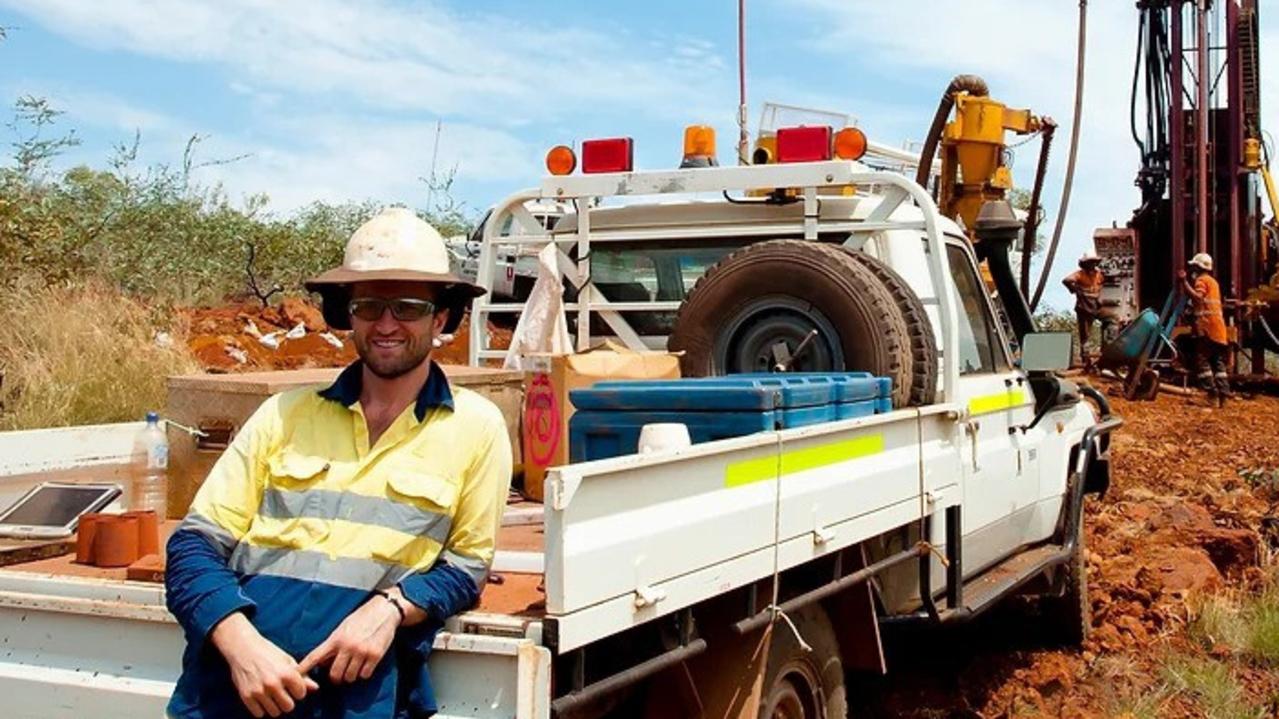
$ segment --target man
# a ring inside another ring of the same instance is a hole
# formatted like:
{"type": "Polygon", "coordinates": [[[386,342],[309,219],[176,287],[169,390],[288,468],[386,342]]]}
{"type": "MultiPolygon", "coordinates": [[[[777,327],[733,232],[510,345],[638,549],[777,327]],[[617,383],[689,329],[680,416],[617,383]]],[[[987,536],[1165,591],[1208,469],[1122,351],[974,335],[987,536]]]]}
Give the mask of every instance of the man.
{"type": "Polygon", "coordinates": [[[1079,338],[1080,356],[1085,372],[1090,371],[1093,367],[1087,348],[1092,324],[1096,319],[1101,321],[1101,335],[1103,342],[1111,319],[1101,314],[1101,294],[1104,276],[1099,268],[1100,258],[1092,251],[1086,251],[1078,261],[1079,269],[1065,278],[1062,283],[1076,298],[1075,308],[1079,338]]]}
{"type": "Polygon", "coordinates": [[[1220,288],[1218,283],[1212,275],[1213,261],[1210,255],[1199,252],[1188,262],[1186,270],[1179,272],[1179,278],[1190,301],[1189,311],[1195,339],[1195,350],[1192,365],[1197,372],[1200,383],[1209,394],[1210,402],[1215,398],[1218,407],[1224,407],[1230,389],[1225,364],[1228,353],[1228,335],[1224,318],[1220,288]]]}
{"type": "Polygon", "coordinates": [[[306,283],[322,295],[324,316],[333,328],[351,328],[360,359],[327,388],[290,391],[268,399],[242,427],[197,494],[188,514],[167,544],[167,604],[187,634],[182,673],[167,710],[173,717],[422,717],[436,710],[425,659],[443,619],[475,604],[485,583],[509,485],[512,457],[503,417],[493,404],[466,389],[451,389],[441,369],[430,360],[433,337],[456,328],[468,303],[484,291],[451,275],[445,245],[438,232],[407,209],[392,207],[363,224],[349,239],[343,265],[306,283]]]}

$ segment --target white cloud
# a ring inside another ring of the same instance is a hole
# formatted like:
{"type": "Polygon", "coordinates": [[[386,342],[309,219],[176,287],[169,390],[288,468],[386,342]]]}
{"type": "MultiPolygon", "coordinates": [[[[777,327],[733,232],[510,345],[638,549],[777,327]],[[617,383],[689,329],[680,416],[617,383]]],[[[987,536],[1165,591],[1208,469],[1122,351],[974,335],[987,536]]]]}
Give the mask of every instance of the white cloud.
{"type": "MultiPolygon", "coordinates": [[[[221,182],[232,192],[246,194],[268,191],[274,210],[288,210],[319,200],[333,202],[371,198],[379,201],[424,206],[427,188],[419,178],[429,175],[435,130],[434,123],[403,121],[375,121],[347,116],[320,116],[288,121],[278,129],[309,138],[303,146],[287,147],[277,143],[247,141],[242,138],[214,138],[202,147],[201,156],[216,158],[248,153],[252,156],[237,162],[203,168],[195,175],[200,181],[221,182]]],[[[537,153],[530,145],[502,131],[459,123],[444,123],[436,166],[442,174],[455,166],[459,180],[482,183],[536,175],[537,153]]]]}
{"type": "Polygon", "coordinates": [[[401,6],[382,1],[354,4],[331,0],[170,0],[160,3],[137,0],[89,3],[72,0],[1,0],[50,28],[90,45],[179,60],[211,62],[230,68],[241,86],[317,95],[328,101],[354,101],[384,110],[416,110],[441,115],[492,114],[495,109],[516,119],[562,117],[590,106],[642,111],[659,115],[707,104],[717,73],[725,68],[713,45],[699,40],[658,41],[652,50],[622,32],[602,33],[526,14],[517,19],[481,13],[457,14],[432,2],[401,6]],[[700,73],[682,72],[695,61],[700,73]]]}

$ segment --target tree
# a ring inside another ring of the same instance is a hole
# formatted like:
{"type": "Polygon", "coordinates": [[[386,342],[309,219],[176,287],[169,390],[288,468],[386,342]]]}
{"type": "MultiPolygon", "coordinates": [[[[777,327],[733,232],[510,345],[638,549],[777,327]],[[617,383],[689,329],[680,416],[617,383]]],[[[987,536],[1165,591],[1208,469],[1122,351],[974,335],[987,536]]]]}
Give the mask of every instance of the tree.
{"type": "Polygon", "coordinates": [[[50,160],[67,149],[82,144],[73,129],[58,137],[43,137],[45,131],[52,126],[63,112],[52,107],[48,100],[30,95],[25,95],[16,100],[13,119],[6,125],[17,138],[11,144],[16,169],[21,176],[36,177],[47,167],[50,160]]]}

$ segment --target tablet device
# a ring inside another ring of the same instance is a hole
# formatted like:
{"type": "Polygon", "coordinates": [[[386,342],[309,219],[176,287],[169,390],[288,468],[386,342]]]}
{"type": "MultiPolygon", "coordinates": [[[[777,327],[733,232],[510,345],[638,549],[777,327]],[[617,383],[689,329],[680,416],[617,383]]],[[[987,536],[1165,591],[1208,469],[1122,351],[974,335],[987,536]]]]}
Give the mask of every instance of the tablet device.
{"type": "Polygon", "coordinates": [[[90,484],[45,482],[32,489],[0,514],[0,536],[27,539],[56,538],[68,536],[74,532],[82,515],[100,510],[108,505],[121,494],[122,488],[117,484],[90,484]]]}

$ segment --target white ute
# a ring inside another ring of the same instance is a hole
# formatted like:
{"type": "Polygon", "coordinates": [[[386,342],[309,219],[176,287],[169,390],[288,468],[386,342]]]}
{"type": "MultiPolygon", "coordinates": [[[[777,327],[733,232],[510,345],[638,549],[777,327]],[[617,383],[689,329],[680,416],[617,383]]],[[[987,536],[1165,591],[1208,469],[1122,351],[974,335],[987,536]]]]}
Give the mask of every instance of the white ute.
{"type": "MultiPolygon", "coordinates": [[[[1101,395],[1029,365],[1040,338],[1022,338],[1027,371],[1015,362],[970,245],[958,225],[940,216],[928,191],[898,173],[874,171],[854,160],[555,176],[496,205],[486,226],[478,281],[491,287],[499,253],[556,243],[579,348],[589,347],[594,329],[634,348],[662,347],[687,302],[707,268],[753,247],[788,242],[870,258],[880,277],[896,277],[926,314],[926,336],[910,339],[932,355],[903,358],[918,387],[887,413],[694,445],[685,449],[571,464],[548,471],[544,512],[544,611],[516,616],[472,611],[451,619],[430,661],[444,717],[683,716],[840,717],[846,712],[845,673],[886,670],[878,632],[884,623],[934,625],[967,619],[1012,593],[1035,593],[1063,639],[1081,639],[1089,624],[1081,536],[1083,495],[1107,488],[1109,432],[1119,425],[1101,395]],[[577,207],[549,232],[527,208],[548,201],[577,207]],[[523,231],[499,236],[508,216],[523,231]],[[622,283],[632,295],[608,297],[622,283]]],[[[159,717],[180,666],[182,632],[165,611],[162,588],[141,583],[37,574],[19,565],[0,570],[0,699],[5,717],[159,717]]],[[[760,358],[798,366],[831,357],[856,370],[859,347],[882,340],[829,336],[846,330],[845,313],[814,306],[828,321],[804,350],[789,342],[803,316],[776,323],[771,340],[702,350],[713,366],[741,366],[760,358]]],[[[9,472],[110,461],[112,428],[77,430],[78,442],[9,472]]],[[[522,306],[483,298],[472,311],[472,363],[502,357],[483,332],[489,314],[518,312],[522,306]]],[[[756,320],[729,307],[722,324],[760,329],[756,320]]],[[[37,446],[39,436],[1,438],[11,448],[37,446]]]]}

